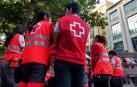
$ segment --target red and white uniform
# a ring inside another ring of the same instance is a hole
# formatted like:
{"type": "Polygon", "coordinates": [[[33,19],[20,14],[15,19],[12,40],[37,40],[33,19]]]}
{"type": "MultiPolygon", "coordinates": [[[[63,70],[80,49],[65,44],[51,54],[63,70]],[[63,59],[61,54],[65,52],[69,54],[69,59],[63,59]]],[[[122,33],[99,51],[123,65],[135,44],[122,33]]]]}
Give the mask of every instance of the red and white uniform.
{"type": "Polygon", "coordinates": [[[55,55],[55,58],[58,60],[60,60],[73,63],[80,64],[85,64],[86,62],[86,55],[85,57],[86,51],[86,43],[90,29],[88,25],[76,15],[68,15],[66,16],[65,16],[59,19],[58,22],[55,27],[54,32],[59,32],[59,39],[57,43],[57,47],[55,55]]]}
{"type": "Polygon", "coordinates": [[[22,55],[21,48],[25,46],[25,44],[24,37],[22,35],[18,34],[16,34],[11,40],[6,48],[6,54],[4,56],[3,62],[10,61],[8,60],[21,59],[22,57],[22,55]]]}
{"type": "Polygon", "coordinates": [[[119,58],[116,56],[115,56],[111,59],[114,61],[111,61],[112,65],[114,65],[115,66],[113,72],[113,76],[121,76],[121,77],[125,76],[122,66],[120,58],[119,58]]]}
{"type": "Polygon", "coordinates": [[[5,53],[4,58],[2,62],[6,62],[12,60],[10,63],[10,67],[16,68],[18,65],[18,60],[21,59],[22,59],[22,51],[21,47],[22,49],[25,45],[24,37],[22,35],[18,34],[16,34],[11,40],[6,48],[6,55],[5,53]]]}
{"type": "Polygon", "coordinates": [[[93,73],[95,76],[98,75],[112,75],[113,73],[112,67],[110,62],[109,59],[108,54],[106,48],[102,45],[104,44],[98,43],[94,43],[93,45],[92,43],[91,50],[91,57],[92,61],[91,59],[91,65],[93,72],[93,73]]]}
{"type": "Polygon", "coordinates": [[[26,40],[26,47],[24,48],[23,57],[22,64],[34,62],[34,63],[38,63],[46,65],[48,64],[48,59],[50,54],[50,50],[49,46],[50,47],[49,37],[50,31],[49,33],[49,28],[50,24],[47,22],[45,22],[44,20],[37,23],[37,24],[32,27],[34,28],[33,31],[28,34],[25,40],[26,40]]]}

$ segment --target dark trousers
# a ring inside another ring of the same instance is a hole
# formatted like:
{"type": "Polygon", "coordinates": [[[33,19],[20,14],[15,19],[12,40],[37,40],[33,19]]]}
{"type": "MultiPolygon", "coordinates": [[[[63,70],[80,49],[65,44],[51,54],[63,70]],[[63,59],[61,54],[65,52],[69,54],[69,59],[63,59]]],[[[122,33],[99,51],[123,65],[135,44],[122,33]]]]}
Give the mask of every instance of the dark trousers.
{"type": "Polygon", "coordinates": [[[111,86],[112,87],[123,87],[123,82],[124,78],[122,77],[112,77],[110,82],[111,86]]]}
{"type": "Polygon", "coordinates": [[[96,79],[94,82],[94,87],[110,87],[110,80],[111,76],[104,75],[102,76],[103,75],[95,77],[96,79]]]}
{"type": "Polygon", "coordinates": [[[46,72],[48,68],[47,66],[42,64],[36,63],[29,63],[22,65],[21,70],[21,82],[25,82],[26,83],[30,82],[35,83],[44,83],[46,72]]]}
{"type": "Polygon", "coordinates": [[[55,60],[55,68],[54,66],[55,71],[55,75],[56,87],[83,87],[84,85],[84,65],[80,64],[77,64],[63,61],[57,60],[55,60]]]}
{"type": "Polygon", "coordinates": [[[10,61],[8,61],[1,64],[1,79],[2,87],[17,87],[17,84],[15,83],[14,76],[14,68],[9,67],[10,65],[10,61]]]}

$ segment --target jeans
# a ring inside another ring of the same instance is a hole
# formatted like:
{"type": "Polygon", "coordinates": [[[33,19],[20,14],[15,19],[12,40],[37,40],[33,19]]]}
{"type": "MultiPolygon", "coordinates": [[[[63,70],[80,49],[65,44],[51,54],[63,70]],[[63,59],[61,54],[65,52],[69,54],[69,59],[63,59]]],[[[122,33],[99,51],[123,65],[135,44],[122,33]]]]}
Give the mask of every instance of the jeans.
{"type": "Polygon", "coordinates": [[[8,61],[1,64],[1,66],[2,71],[1,72],[2,87],[17,87],[17,84],[15,83],[14,76],[14,68],[10,68],[9,65],[10,67],[10,61],[8,61]]]}
{"type": "Polygon", "coordinates": [[[84,69],[84,65],[80,64],[77,64],[63,61],[57,60],[55,60],[55,65],[54,67],[55,71],[55,75],[56,87],[83,87],[84,85],[84,71],[85,73],[84,69]]]}
{"type": "Polygon", "coordinates": [[[22,64],[21,71],[21,81],[26,83],[30,82],[37,83],[44,83],[46,72],[48,69],[49,68],[45,65],[37,63],[27,63],[23,65],[22,64]]]}

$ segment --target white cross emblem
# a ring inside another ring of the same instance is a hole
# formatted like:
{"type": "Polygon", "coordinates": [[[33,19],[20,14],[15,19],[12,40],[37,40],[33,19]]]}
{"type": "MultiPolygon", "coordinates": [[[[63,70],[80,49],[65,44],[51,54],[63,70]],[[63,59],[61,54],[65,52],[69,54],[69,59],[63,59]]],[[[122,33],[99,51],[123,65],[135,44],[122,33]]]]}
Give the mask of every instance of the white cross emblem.
{"type": "Polygon", "coordinates": [[[74,31],[74,36],[79,37],[80,37],[85,34],[85,30],[84,27],[82,27],[80,23],[76,22],[72,23],[74,24],[70,24],[70,29],[73,33],[74,31]]]}

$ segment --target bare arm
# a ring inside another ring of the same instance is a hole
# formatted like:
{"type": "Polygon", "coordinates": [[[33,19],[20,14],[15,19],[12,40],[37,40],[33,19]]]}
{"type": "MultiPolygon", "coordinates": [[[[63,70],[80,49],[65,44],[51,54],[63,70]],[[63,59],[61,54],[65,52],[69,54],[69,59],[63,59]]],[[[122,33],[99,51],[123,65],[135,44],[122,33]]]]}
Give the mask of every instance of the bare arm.
{"type": "Polygon", "coordinates": [[[111,62],[112,68],[114,71],[115,67],[115,61],[112,57],[111,62]]]}
{"type": "Polygon", "coordinates": [[[58,22],[57,22],[54,29],[53,34],[53,41],[59,40],[58,39],[60,31],[58,22]]]}
{"type": "Polygon", "coordinates": [[[56,24],[53,31],[53,41],[51,47],[52,52],[51,50],[52,54],[54,54],[55,50],[56,51],[58,43],[60,30],[59,28],[59,24],[57,22],[56,24]]]}

